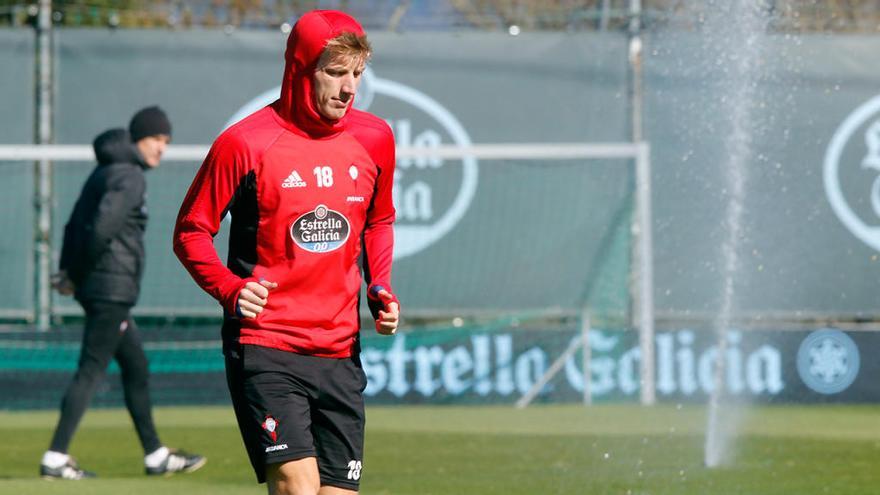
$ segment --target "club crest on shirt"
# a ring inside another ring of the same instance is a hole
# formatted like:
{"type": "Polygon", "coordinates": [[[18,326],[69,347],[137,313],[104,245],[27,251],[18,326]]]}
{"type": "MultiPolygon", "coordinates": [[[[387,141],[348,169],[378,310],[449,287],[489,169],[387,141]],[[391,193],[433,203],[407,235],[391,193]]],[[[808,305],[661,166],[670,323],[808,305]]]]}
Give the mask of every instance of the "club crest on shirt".
{"type": "Polygon", "coordinates": [[[350,234],[350,225],[348,219],[339,212],[331,210],[324,205],[318,205],[315,210],[302,215],[296,219],[290,227],[290,235],[296,245],[307,251],[315,253],[324,253],[332,251],[344,245],[350,234]]]}

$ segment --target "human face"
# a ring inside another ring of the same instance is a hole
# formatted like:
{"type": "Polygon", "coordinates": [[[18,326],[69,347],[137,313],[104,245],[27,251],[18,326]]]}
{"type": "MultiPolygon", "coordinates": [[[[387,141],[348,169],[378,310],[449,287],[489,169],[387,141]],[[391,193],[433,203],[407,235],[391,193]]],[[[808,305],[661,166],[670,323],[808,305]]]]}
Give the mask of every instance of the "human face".
{"type": "Polygon", "coordinates": [[[330,120],[340,120],[346,113],[348,108],[352,103],[361,79],[362,74],[365,68],[365,62],[360,59],[345,59],[335,58],[319,64],[313,76],[313,103],[317,111],[324,117],[330,120]]]}
{"type": "Polygon", "coordinates": [[[136,142],[136,145],[145,162],[149,168],[155,168],[159,166],[162,156],[170,142],[170,136],[163,134],[158,135],[148,136],[143,138],[136,142]]]}

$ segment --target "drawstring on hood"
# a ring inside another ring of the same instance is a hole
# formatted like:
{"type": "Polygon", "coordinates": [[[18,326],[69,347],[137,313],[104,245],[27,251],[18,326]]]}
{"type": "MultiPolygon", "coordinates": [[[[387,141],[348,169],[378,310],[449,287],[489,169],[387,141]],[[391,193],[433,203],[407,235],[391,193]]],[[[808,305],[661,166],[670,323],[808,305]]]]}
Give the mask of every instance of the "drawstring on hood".
{"type": "Polygon", "coordinates": [[[295,25],[288,39],[285,55],[285,67],[280,98],[276,103],[275,109],[283,119],[311,137],[328,137],[344,130],[350,105],[344,117],[335,121],[323,117],[315,107],[313,99],[313,87],[312,78],[321,55],[328,41],[346,32],[354,33],[358,36],[364,35],[363,29],[353,17],[338,11],[326,10],[316,10],[303,15],[295,25]]]}

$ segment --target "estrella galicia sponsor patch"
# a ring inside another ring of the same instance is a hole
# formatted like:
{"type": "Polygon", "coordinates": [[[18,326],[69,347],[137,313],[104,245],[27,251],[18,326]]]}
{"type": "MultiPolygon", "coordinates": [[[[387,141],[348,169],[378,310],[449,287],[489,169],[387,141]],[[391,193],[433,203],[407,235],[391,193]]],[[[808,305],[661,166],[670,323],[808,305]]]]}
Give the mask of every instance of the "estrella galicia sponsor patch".
{"type": "Polygon", "coordinates": [[[350,232],[350,225],[346,217],[337,211],[331,210],[324,205],[318,205],[315,210],[302,215],[290,226],[290,236],[298,246],[308,251],[316,253],[323,253],[332,251],[343,245],[348,239],[350,232]]]}

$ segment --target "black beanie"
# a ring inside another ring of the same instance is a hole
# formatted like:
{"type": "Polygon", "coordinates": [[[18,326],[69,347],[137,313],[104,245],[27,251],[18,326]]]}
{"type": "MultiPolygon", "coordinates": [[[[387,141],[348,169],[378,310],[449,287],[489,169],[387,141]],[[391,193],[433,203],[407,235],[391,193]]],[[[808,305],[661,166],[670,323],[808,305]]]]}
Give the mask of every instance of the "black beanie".
{"type": "Polygon", "coordinates": [[[129,125],[129,130],[133,142],[136,142],[146,137],[163,134],[171,136],[171,124],[163,110],[156,106],[152,106],[139,110],[132,118],[129,125]]]}

